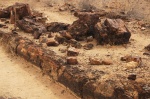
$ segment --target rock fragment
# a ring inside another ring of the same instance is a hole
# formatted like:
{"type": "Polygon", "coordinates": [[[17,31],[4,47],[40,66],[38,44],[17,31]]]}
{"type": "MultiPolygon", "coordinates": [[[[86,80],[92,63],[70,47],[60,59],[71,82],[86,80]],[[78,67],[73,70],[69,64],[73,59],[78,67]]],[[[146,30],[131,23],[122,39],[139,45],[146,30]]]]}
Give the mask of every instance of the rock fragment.
{"type": "Polygon", "coordinates": [[[48,39],[46,43],[48,47],[49,46],[58,46],[59,44],[55,39],[51,38],[52,39],[48,39]]]}
{"type": "Polygon", "coordinates": [[[94,45],[90,43],[86,44],[82,47],[86,50],[90,50],[93,49],[94,45]]]}
{"type": "Polygon", "coordinates": [[[57,22],[53,22],[51,23],[47,23],[46,25],[47,31],[52,32],[57,32],[65,30],[67,30],[67,29],[69,25],[69,24],[57,22]]]}
{"type": "Polygon", "coordinates": [[[76,48],[72,47],[69,47],[67,52],[67,56],[78,56],[79,52],[76,48]]]}
{"type": "Polygon", "coordinates": [[[131,80],[136,80],[136,74],[130,74],[129,76],[128,74],[128,79],[131,80]]]}
{"type": "Polygon", "coordinates": [[[128,43],[130,38],[131,34],[125,25],[125,23],[120,19],[107,19],[103,22],[105,23],[98,22],[95,26],[95,31],[94,35],[96,39],[99,44],[108,44],[115,45],[124,44],[128,43]]]}
{"type": "Polygon", "coordinates": [[[71,65],[75,65],[78,64],[77,58],[75,57],[67,57],[67,64],[71,65]]]}
{"type": "Polygon", "coordinates": [[[89,61],[91,65],[102,65],[103,64],[101,60],[96,58],[89,58],[89,61]]]}
{"type": "Polygon", "coordinates": [[[102,64],[105,65],[112,65],[113,64],[112,60],[108,60],[108,58],[106,61],[106,59],[102,61],[102,64]]]}

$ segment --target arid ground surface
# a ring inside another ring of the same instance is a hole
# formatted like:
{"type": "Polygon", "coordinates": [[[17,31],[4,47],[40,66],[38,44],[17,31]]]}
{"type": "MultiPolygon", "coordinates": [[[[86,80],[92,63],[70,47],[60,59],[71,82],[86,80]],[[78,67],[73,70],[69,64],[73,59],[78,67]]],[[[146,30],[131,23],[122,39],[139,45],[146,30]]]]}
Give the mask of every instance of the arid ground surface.
{"type": "MultiPolygon", "coordinates": [[[[81,49],[78,57],[79,61],[79,64],[85,66],[89,65],[89,57],[99,57],[103,58],[110,59],[113,61],[113,65],[109,66],[90,66],[91,70],[103,70],[106,74],[103,79],[111,78],[110,75],[115,78],[117,76],[112,76],[115,75],[120,75],[124,77],[125,77],[129,74],[133,73],[137,74],[137,81],[141,82],[150,83],[150,67],[149,69],[150,61],[149,63],[150,57],[142,54],[145,52],[144,47],[150,44],[150,27],[146,27],[146,29],[140,26],[143,21],[132,19],[128,22],[126,22],[127,28],[131,31],[132,35],[129,44],[121,46],[113,46],[107,45],[103,46],[99,45],[97,47],[95,41],[91,42],[94,44],[94,48],[91,50],[86,51],[88,50],[81,49]],[[132,55],[139,56],[142,58],[143,62],[142,66],[132,70],[127,70],[129,69],[124,66],[129,65],[135,65],[133,64],[122,63],[119,58],[126,55],[132,55]]],[[[63,87],[57,84],[52,81],[46,76],[42,76],[42,72],[37,68],[31,64],[26,62],[22,59],[15,56],[11,56],[10,54],[6,53],[2,47],[0,47],[0,96],[4,97],[14,97],[18,99],[53,99],[76,99],[76,97],[63,87]]],[[[28,0],[30,1],[22,0],[6,0],[4,1],[0,0],[0,7],[6,7],[15,3],[16,2],[22,2],[29,3],[31,7],[32,10],[35,10],[41,12],[48,18],[48,22],[61,22],[71,24],[76,20],[76,17],[75,17],[68,11],[59,12],[58,8],[59,8],[58,4],[53,7],[49,7],[49,4],[46,4],[47,0],[43,0],[42,2],[36,2],[39,0],[28,0]]],[[[64,54],[60,53],[59,49],[61,48],[65,48],[64,46],[60,45],[59,47],[55,47],[47,48],[48,49],[54,50],[57,54],[64,57],[67,54],[64,54]]],[[[27,34],[19,30],[19,34],[30,39],[36,43],[38,44],[36,40],[33,40],[33,36],[31,34],[27,34]]],[[[8,32],[13,28],[13,25],[8,24],[9,28],[5,29],[2,29],[3,31],[8,32]]],[[[145,10],[146,15],[145,16],[149,17],[149,12],[147,11],[148,7],[145,7],[146,11],[145,10]]],[[[147,21],[150,18],[146,18],[147,21]]],[[[85,42],[81,43],[85,45],[85,42]]],[[[90,73],[89,76],[91,76],[90,73]]],[[[144,18],[146,17],[141,17],[144,18]]]]}
{"type": "Polygon", "coordinates": [[[0,87],[0,99],[40,99],[77,99],[74,95],[69,92],[69,90],[54,82],[50,80],[48,76],[44,76],[40,69],[33,65],[29,63],[22,59],[23,58],[13,56],[7,53],[4,49],[5,48],[0,47],[0,87]]]}

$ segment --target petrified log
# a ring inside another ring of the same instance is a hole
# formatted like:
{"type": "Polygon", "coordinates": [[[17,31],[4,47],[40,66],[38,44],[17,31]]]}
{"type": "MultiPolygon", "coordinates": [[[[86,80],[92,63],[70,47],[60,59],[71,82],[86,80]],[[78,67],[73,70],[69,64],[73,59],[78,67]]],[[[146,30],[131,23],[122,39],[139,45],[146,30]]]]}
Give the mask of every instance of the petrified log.
{"type": "Polygon", "coordinates": [[[16,21],[17,20],[23,19],[23,17],[27,16],[31,16],[31,12],[30,8],[28,4],[21,3],[17,3],[4,9],[1,9],[0,12],[0,18],[10,18],[10,23],[14,24],[16,21]]]}
{"type": "Polygon", "coordinates": [[[100,23],[100,22],[95,25],[95,35],[94,33],[96,40],[97,38],[98,44],[113,44],[117,45],[120,44],[124,44],[128,43],[130,38],[131,34],[125,25],[125,23],[120,19],[107,19],[103,22],[105,23],[100,23]]]}
{"type": "Polygon", "coordinates": [[[10,10],[10,14],[11,12],[10,17],[10,21],[12,24],[16,22],[16,20],[24,19],[22,18],[26,16],[31,16],[31,13],[30,8],[28,4],[18,3],[17,2],[14,6],[13,4],[11,9],[10,10]]]}
{"type": "Polygon", "coordinates": [[[67,29],[69,25],[69,24],[57,22],[53,22],[51,23],[47,23],[46,27],[47,29],[47,31],[52,32],[57,32],[65,30],[67,30],[67,29]]]}

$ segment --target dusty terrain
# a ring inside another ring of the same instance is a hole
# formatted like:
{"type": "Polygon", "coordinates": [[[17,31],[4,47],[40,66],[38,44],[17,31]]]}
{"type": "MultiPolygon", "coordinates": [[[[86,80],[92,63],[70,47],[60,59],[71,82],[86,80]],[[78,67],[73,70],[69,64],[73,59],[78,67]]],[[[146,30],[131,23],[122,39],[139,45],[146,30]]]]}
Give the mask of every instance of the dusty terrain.
{"type": "MultiPolygon", "coordinates": [[[[94,48],[91,50],[80,49],[79,56],[77,56],[79,63],[79,65],[81,65],[85,68],[89,68],[94,71],[98,70],[103,71],[106,75],[102,78],[103,80],[119,76],[120,79],[124,80],[124,77],[126,77],[130,74],[136,74],[137,76],[137,82],[143,82],[149,84],[150,84],[150,67],[149,69],[150,61],[149,63],[150,57],[142,54],[145,52],[144,47],[148,45],[150,42],[150,36],[149,31],[150,33],[150,26],[142,28],[141,23],[147,24],[146,23],[148,22],[144,21],[145,22],[137,20],[132,18],[130,20],[125,22],[127,27],[131,31],[132,35],[130,39],[130,43],[118,46],[113,46],[107,45],[101,46],[103,45],[98,45],[97,46],[96,41],[91,42],[94,44],[94,48]],[[125,66],[129,65],[134,65],[134,63],[132,64],[125,63],[120,61],[121,56],[122,57],[126,55],[129,55],[138,56],[142,58],[142,65],[133,69],[130,69],[125,66]],[[106,66],[104,65],[100,65],[102,66],[97,65],[93,66],[89,65],[89,57],[95,57],[103,59],[108,59],[113,61],[113,65],[106,66]]],[[[57,4],[53,7],[49,7],[49,4],[44,3],[48,1],[44,0],[40,2],[34,1],[17,0],[19,1],[15,0],[9,1],[6,0],[2,2],[0,0],[0,6],[5,7],[6,7],[15,3],[16,2],[25,2],[30,4],[32,9],[41,12],[48,18],[48,22],[59,22],[68,23],[70,24],[77,19],[73,15],[73,14],[68,11],[59,12],[58,10],[59,6],[57,4]]],[[[25,84],[30,86],[29,87],[25,86],[25,89],[29,92],[27,89],[37,90],[41,89],[40,90],[37,97],[35,94],[35,98],[39,97],[39,99],[46,99],[43,97],[57,97],[53,99],[59,99],[59,96],[61,92],[61,91],[56,90],[56,95],[51,93],[54,93],[50,90],[53,89],[55,94],[55,89],[58,89],[58,87],[55,88],[51,87],[46,88],[49,91],[45,91],[44,87],[42,85],[43,84],[33,83],[33,85],[27,83],[31,82],[35,82],[33,78],[37,78],[34,76],[36,75],[40,82],[42,77],[37,76],[42,73],[37,74],[39,73],[36,72],[41,72],[36,69],[34,69],[38,71],[31,71],[34,75],[31,75],[31,77],[29,77],[30,75],[30,70],[36,67],[30,67],[25,65],[25,68],[21,69],[22,70],[17,72],[25,72],[26,73],[16,74],[17,75],[23,75],[19,78],[23,80],[23,77],[29,78],[32,78],[25,84]],[[40,91],[41,91],[48,94],[42,97],[40,91]],[[40,86],[41,85],[41,88],[39,88],[40,86]],[[34,88],[33,87],[34,84],[34,88]]],[[[10,96],[14,97],[18,97],[30,99],[30,94],[27,98],[26,92],[21,93],[20,89],[19,88],[17,89],[12,89],[12,91],[10,91],[10,96]],[[19,96],[17,91],[19,91],[20,92],[19,96]]],[[[51,47],[43,46],[47,49],[52,50],[58,55],[65,57],[66,55],[65,53],[61,53],[59,50],[60,48],[67,49],[67,47],[62,45],[59,45],[59,47],[51,47]]],[[[146,10],[149,8],[145,7],[145,12],[139,11],[142,12],[135,15],[138,18],[144,18],[149,21],[149,12],[150,10],[146,10]],[[145,16],[141,16],[141,14],[142,13],[146,14],[145,16]],[[146,16],[147,18],[144,17],[146,16]]],[[[19,35],[29,38],[29,39],[38,44],[39,44],[39,40],[33,40],[33,36],[31,34],[27,34],[20,30],[18,30],[19,35]]],[[[4,29],[1,30],[8,32],[12,29],[13,29],[13,25],[10,24],[6,25],[10,28],[4,29]]],[[[1,86],[2,85],[2,89],[4,86],[4,91],[5,89],[7,93],[8,88],[6,85],[0,84],[0,88],[1,86]]],[[[132,12],[136,7],[130,11],[128,11],[132,9],[127,9],[125,13],[132,13],[132,12]]],[[[67,97],[63,99],[68,99],[68,97],[73,97],[69,95],[66,95],[68,93],[64,93],[64,97],[65,96],[67,97]]],[[[16,71],[15,68],[11,67],[6,67],[12,70],[16,71]]],[[[6,95],[5,91],[4,93],[0,93],[1,97],[6,95]]],[[[13,80],[9,78],[8,85],[10,81],[14,81],[14,77],[13,80]]],[[[22,82],[17,82],[18,84],[16,85],[22,86],[20,83],[22,82]]],[[[81,42],[82,45],[86,44],[86,42],[81,42]]],[[[2,54],[2,57],[6,57],[5,54],[2,54]]],[[[20,65],[16,65],[18,66],[16,67],[20,69],[20,65]]],[[[13,75],[11,73],[10,77],[12,78],[13,75]]],[[[126,4],[125,6],[127,7],[130,5],[126,4]]],[[[109,1],[109,6],[111,6],[111,4],[109,1]]],[[[146,1],[144,1],[145,5],[146,6],[146,1]]],[[[120,5],[116,6],[120,8],[120,5]]],[[[91,77],[91,74],[87,75],[91,77]]],[[[2,64],[4,64],[3,61],[2,59],[2,64]]],[[[16,86],[12,84],[11,84],[9,85],[16,86]]],[[[4,70],[2,71],[6,71],[4,67],[4,70]]],[[[5,73],[1,73],[5,75],[6,75],[5,73]]],[[[22,62],[20,63],[17,64],[22,64],[22,62]]],[[[33,92],[32,97],[34,93],[35,92],[33,92]]],[[[17,60],[14,61],[18,61],[18,59],[17,60]]]]}
{"type": "Polygon", "coordinates": [[[41,70],[35,66],[27,62],[21,58],[19,57],[17,57],[7,53],[4,49],[5,48],[0,47],[0,69],[1,67],[0,74],[0,99],[22,99],[69,99],[69,98],[73,99],[77,99],[68,89],[52,81],[48,76],[44,76],[41,70]]]}

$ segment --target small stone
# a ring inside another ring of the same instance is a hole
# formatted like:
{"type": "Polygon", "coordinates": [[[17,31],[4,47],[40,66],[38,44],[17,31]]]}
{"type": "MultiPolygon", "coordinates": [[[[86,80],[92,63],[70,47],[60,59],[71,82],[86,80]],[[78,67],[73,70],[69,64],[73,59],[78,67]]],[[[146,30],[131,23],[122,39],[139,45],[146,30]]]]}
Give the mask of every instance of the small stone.
{"type": "Polygon", "coordinates": [[[0,28],[5,26],[7,25],[0,24],[0,28]]]}
{"type": "Polygon", "coordinates": [[[70,47],[69,49],[68,47],[67,55],[70,56],[78,56],[79,52],[76,48],[72,47],[70,47]]]}
{"type": "Polygon", "coordinates": [[[66,40],[66,38],[65,38],[59,34],[58,33],[55,37],[55,39],[60,43],[58,44],[63,44],[66,40]]]}
{"type": "Polygon", "coordinates": [[[131,61],[132,62],[128,62],[125,67],[128,69],[126,70],[133,69],[134,69],[138,67],[139,66],[137,62],[131,61]]]}
{"type": "Polygon", "coordinates": [[[40,43],[46,43],[47,42],[47,38],[45,37],[40,37],[39,40],[40,43]]]}
{"type": "Polygon", "coordinates": [[[0,19],[2,23],[3,22],[4,22],[8,19],[4,18],[2,18],[0,19]]]}
{"type": "Polygon", "coordinates": [[[93,65],[102,65],[102,61],[96,58],[89,58],[90,64],[93,65]]]}
{"type": "Polygon", "coordinates": [[[82,47],[86,50],[90,50],[95,46],[93,44],[89,43],[90,44],[86,44],[82,47]]]}
{"type": "Polygon", "coordinates": [[[136,75],[134,74],[130,74],[129,76],[128,74],[128,79],[131,80],[136,80],[136,75]]]}
{"type": "Polygon", "coordinates": [[[53,39],[48,39],[46,43],[48,47],[49,46],[58,46],[59,44],[57,41],[52,38],[53,39]]]}
{"type": "Polygon", "coordinates": [[[35,31],[33,35],[34,37],[34,39],[39,39],[42,33],[37,32],[35,31]]]}
{"type": "Polygon", "coordinates": [[[88,37],[87,38],[87,42],[92,42],[94,38],[92,37],[94,36],[90,36],[88,37]]]}
{"type": "Polygon", "coordinates": [[[112,60],[103,60],[102,63],[104,65],[112,65],[113,64],[112,60]]]}
{"type": "Polygon", "coordinates": [[[143,55],[145,55],[150,56],[150,53],[144,52],[143,55]]]}
{"type": "Polygon", "coordinates": [[[9,22],[10,21],[5,21],[5,24],[8,24],[9,22]]]}
{"type": "Polygon", "coordinates": [[[3,26],[3,28],[8,28],[8,26],[3,26]]]}
{"type": "Polygon", "coordinates": [[[77,41],[74,39],[70,39],[69,42],[73,48],[74,47],[80,49],[82,47],[81,43],[77,41]]]}
{"type": "Polygon", "coordinates": [[[59,33],[64,37],[69,40],[73,38],[69,32],[63,31],[59,33]]]}
{"type": "Polygon", "coordinates": [[[53,37],[52,33],[49,33],[48,36],[48,38],[52,38],[53,37]]]}
{"type": "Polygon", "coordinates": [[[71,65],[75,65],[78,64],[77,58],[75,57],[67,57],[67,64],[71,65]]]}
{"type": "Polygon", "coordinates": [[[141,30],[146,30],[146,28],[145,27],[141,27],[141,30]]]}
{"type": "Polygon", "coordinates": [[[137,56],[127,55],[123,57],[121,57],[121,61],[132,62],[132,61],[137,62],[138,65],[140,66],[142,64],[142,60],[141,57],[137,56]]]}

